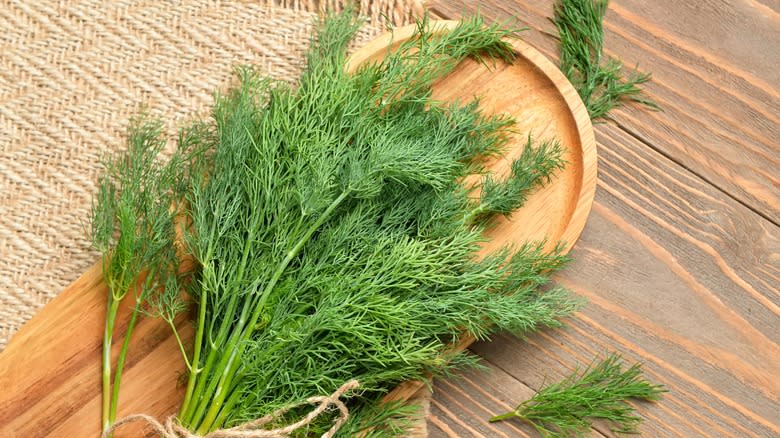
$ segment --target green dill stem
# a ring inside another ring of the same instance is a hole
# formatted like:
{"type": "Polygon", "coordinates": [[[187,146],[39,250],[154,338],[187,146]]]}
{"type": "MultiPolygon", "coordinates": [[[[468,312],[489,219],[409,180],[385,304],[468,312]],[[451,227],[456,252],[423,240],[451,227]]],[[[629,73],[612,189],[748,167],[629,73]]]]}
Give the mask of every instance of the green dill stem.
{"type": "Polygon", "coordinates": [[[203,370],[198,367],[200,357],[201,347],[205,330],[205,320],[207,300],[207,294],[202,291],[200,298],[199,307],[198,324],[196,330],[196,337],[194,343],[193,359],[184,399],[180,411],[180,417],[184,416],[184,413],[188,411],[197,376],[203,370]]]}
{"type": "Polygon", "coordinates": [[[145,291],[149,288],[154,277],[154,270],[147,275],[146,284],[146,288],[139,298],[134,308],[124,336],[123,344],[118,357],[114,376],[114,380],[109,411],[109,425],[114,423],[117,414],[119,394],[124,365],[125,363],[132,333],[134,329],[140,309],[140,304],[144,301],[145,291]]]}
{"type": "Polygon", "coordinates": [[[189,360],[187,355],[186,350],[181,340],[181,338],[174,324],[174,320],[169,318],[164,318],[165,320],[171,328],[174,335],[176,339],[186,366],[189,371],[192,372],[193,368],[189,360]]]}
{"type": "Polygon", "coordinates": [[[111,422],[110,418],[111,404],[111,356],[112,338],[116,316],[119,305],[119,300],[115,299],[112,293],[108,293],[108,298],[106,318],[103,340],[102,371],[102,407],[101,411],[102,423],[102,430],[107,430],[110,426],[111,422]]]}
{"type": "MultiPolygon", "coordinates": [[[[236,391],[234,386],[229,392],[230,394],[226,401],[223,405],[219,412],[210,422],[208,418],[199,426],[200,433],[204,434],[213,429],[217,429],[212,426],[223,427],[226,420],[227,414],[231,412],[238,399],[241,394],[240,391],[236,391]]],[[[236,378],[240,380],[242,376],[240,375],[236,378]]]]}
{"type": "Polygon", "coordinates": [[[508,419],[517,417],[522,418],[515,411],[511,411],[500,415],[495,416],[489,419],[489,422],[496,422],[506,420],[508,419]]]}
{"type": "MultiPolygon", "coordinates": [[[[203,415],[204,405],[208,402],[204,399],[204,395],[214,392],[214,383],[213,379],[209,379],[215,366],[218,355],[218,346],[223,344],[222,340],[226,337],[229,330],[227,326],[223,321],[218,334],[216,343],[211,343],[210,350],[205,362],[196,375],[192,373],[194,385],[192,396],[186,408],[183,407],[184,414],[179,418],[183,425],[193,428],[193,427],[203,415]]],[[[224,320],[233,319],[233,311],[227,312],[224,320]]],[[[236,299],[231,297],[231,304],[228,309],[232,309],[232,303],[236,299]]]]}
{"type": "Polygon", "coordinates": [[[474,224],[472,222],[474,218],[484,213],[487,209],[487,205],[482,203],[473,209],[464,216],[462,222],[466,226],[474,224]]]}
{"type": "MultiPolygon", "coordinates": [[[[224,406],[221,410],[219,414],[216,418],[214,424],[223,426],[228,414],[231,413],[241,394],[240,391],[234,390],[231,394],[224,406]]],[[[213,425],[213,424],[207,425],[210,429],[213,425]]]]}
{"type": "MultiPolygon", "coordinates": [[[[203,409],[201,401],[205,389],[207,394],[215,391],[213,379],[207,389],[203,386],[208,383],[208,377],[216,359],[218,350],[214,344],[210,351],[203,369],[206,379],[199,379],[194,391],[198,395],[194,405],[187,404],[182,406],[182,410],[183,414],[180,419],[184,424],[190,424],[199,420],[203,414],[203,409]],[[197,406],[197,410],[193,411],[197,406]]],[[[232,317],[238,304],[238,298],[234,294],[231,298],[221,324],[217,338],[217,344],[220,345],[225,341],[229,333],[232,317]]],[[[245,241],[243,251],[241,263],[238,269],[235,281],[237,285],[243,278],[246,265],[248,261],[248,255],[253,238],[251,234],[245,241]]],[[[246,312],[249,310],[245,307],[242,311],[237,329],[240,333],[246,320],[246,312]]],[[[205,322],[197,328],[199,332],[204,330],[205,326],[205,322]]],[[[219,365],[221,370],[224,365],[224,359],[219,365]]],[[[228,351],[232,347],[228,344],[228,351]]],[[[194,376],[192,370],[189,375],[194,376]]]]}
{"type": "MultiPolygon", "coordinates": [[[[230,323],[233,319],[233,315],[237,306],[238,299],[234,294],[231,298],[216,339],[216,344],[212,345],[203,367],[198,370],[199,372],[194,375],[191,371],[194,398],[191,398],[186,407],[182,407],[183,415],[179,416],[183,424],[189,425],[202,415],[198,408],[203,400],[204,394],[213,392],[213,388],[205,388],[205,385],[209,382],[208,378],[214,365],[218,355],[218,345],[222,345],[227,339],[230,329],[230,323]]],[[[198,330],[205,331],[205,312],[203,325],[199,325],[198,330]]],[[[240,321],[245,321],[245,315],[241,315],[240,321]]],[[[202,334],[200,337],[202,343],[202,334]]],[[[247,311],[245,309],[242,314],[247,311]]]]}
{"type": "MultiPolygon", "coordinates": [[[[225,388],[230,388],[236,378],[241,378],[235,375],[240,365],[240,361],[235,359],[239,354],[234,349],[227,366],[224,370],[218,384],[216,394],[220,396],[216,403],[212,398],[210,407],[199,427],[197,432],[200,434],[205,434],[210,431],[211,426],[215,423],[215,419],[223,407],[224,400],[230,391],[225,388]]],[[[248,332],[253,331],[249,328],[248,332]]],[[[241,343],[237,345],[243,345],[241,343]]]]}
{"type": "Polygon", "coordinates": [[[232,367],[237,347],[247,321],[247,313],[250,306],[245,306],[242,311],[237,323],[235,330],[228,339],[228,343],[225,347],[225,352],[230,352],[230,354],[224,354],[221,361],[214,367],[213,361],[207,362],[203,376],[196,389],[198,396],[196,405],[187,421],[190,427],[202,424],[204,415],[207,415],[206,409],[210,406],[214,407],[214,399],[222,393],[223,384],[230,367],[232,367]],[[219,378],[214,377],[210,379],[212,369],[218,373],[219,378]],[[205,394],[215,394],[209,397],[204,397],[205,394]]]}
{"type": "Polygon", "coordinates": [[[248,340],[264,308],[266,302],[274,288],[289,264],[298,254],[311,237],[330,217],[336,209],[349,195],[350,191],[346,190],[335,199],[288,252],[286,257],[279,265],[261,294],[252,314],[248,324],[242,327],[243,315],[239,324],[239,336],[233,336],[225,351],[230,351],[229,357],[226,363],[220,363],[219,369],[223,370],[218,382],[216,391],[213,397],[209,400],[210,406],[206,416],[197,429],[197,433],[203,434],[208,431],[203,429],[203,425],[212,425],[221,408],[239,365],[237,361],[238,356],[243,352],[243,347],[248,340]]]}
{"type": "Polygon", "coordinates": [[[197,396],[196,403],[187,420],[187,424],[191,427],[201,422],[209,403],[213,403],[213,397],[204,397],[204,395],[217,394],[221,392],[223,379],[210,378],[212,369],[216,371],[223,370],[219,375],[224,376],[233,358],[234,350],[238,342],[235,340],[240,338],[246,324],[249,308],[252,306],[244,306],[240,315],[238,323],[233,332],[230,332],[230,326],[224,321],[230,321],[236,306],[235,304],[238,300],[236,296],[232,296],[229,311],[230,318],[224,318],[220,330],[218,341],[221,345],[224,339],[228,340],[224,352],[232,352],[229,355],[223,354],[221,361],[216,364],[216,368],[214,368],[215,363],[217,348],[212,348],[206,364],[204,368],[203,378],[199,381],[195,391],[197,396]]]}
{"type": "Polygon", "coordinates": [[[126,331],[122,347],[118,358],[114,376],[114,380],[111,398],[109,416],[109,424],[113,424],[115,420],[118,406],[118,402],[121,379],[130,341],[131,333],[133,331],[139,312],[139,308],[137,305],[134,309],[126,331]]]}

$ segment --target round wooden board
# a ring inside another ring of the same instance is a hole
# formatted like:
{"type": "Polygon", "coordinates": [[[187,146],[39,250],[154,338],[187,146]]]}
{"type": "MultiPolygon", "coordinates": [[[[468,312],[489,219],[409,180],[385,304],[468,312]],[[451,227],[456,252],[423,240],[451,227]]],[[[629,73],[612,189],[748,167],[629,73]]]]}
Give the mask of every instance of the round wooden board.
{"type": "MultiPolygon", "coordinates": [[[[519,132],[531,133],[538,139],[557,137],[565,147],[566,168],[557,174],[549,185],[533,194],[524,208],[492,229],[485,251],[502,245],[546,238],[551,244],[564,240],[570,249],[581,233],[593,200],[596,174],[596,153],[592,128],[587,113],[575,91],[556,67],[534,49],[520,41],[513,41],[518,58],[512,65],[499,64],[492,71],[472,61],[464,62],[449,76],[436,84],[434,96],[443,100],[460,99],[465,102],[479,95],[484,111],[509,113],[517,119],[519,132]]],[[[100,350],[107,292],[98,263],[62,292],[19,331],[0,357],[0,436],[70,437],[99,435],[100,403],[100,350]]],[[[162,418],[176,412],[183,395],[174,383],[185,369],[176,342],[166,324],[158,319],[142,318],[136,327],[125,371],[120,399],[119,417],[139,412],[162,418]]],[[[353,55],[349,67],[382,57],[391,41],[397,43],[412,36],[415,27],[405,27],[375,40],[353,55]]],[[[505,173],[510,159],[520,154],[526,138],[524,133],[514,140],[506,158],[491,164],[494,172],[505,173]]],[[[399,386],[389,398],[407,399],[419,389],[421,382],[408,382],[399,386]]],[[[184,344],[191,342],[192,328],[184,316],[177,320],[184,344]]],[[[118,315],[117,326],[121,332],[127,323],[131,306],[127,302],[118,315]]],[[[139,425],[122,430],[117,436],[139,436],[139,425]]],[[[432,22],[441,33],[454,26],[455,22],[432,22]]],[[[471,340],[465,339],[456,349],[465,348],[471,340]]],[[[112,354],[115,358],[120,346],[116,343],[112,354]]]]}
{"type": "MultiPolygon", "coordinates": [[[[467,102],[479,97],[480,107],[488,114],[507,113],[515,119],[518,132],[511,141],[505,157],[487,164],[489,168],[498,175],[506,175],[512,160],[521,154],[529,135],[538,140],[558,138],[564,148],[565,169],[557,173],[550,184],[533,193],[524,207],[507,219],[502,219],[489,231],[490,241],[483,250],[490,251],[507,244],[521,244],[530,240],[547,240],[551,246],[563,241],[569,251],[582,232],[594,198],[597,165],[595,140],[589,115],[576,91],[558,68],[538,51],[521,40],[510,40],[518,58],[510,65],[501,61],[489,67],[471,60],[464,61],[448,76],[434,85],[434,98],[441,100],[467,102]]],[[[413,37],[417,25],[409,25],[380,36],[353,54],[346,65],[350,72],[367,62],[377,62],[385,56],[389,48],[393,49],[413,37]]],[[[457,21],[433,21],[429,24],[434,33],[445,33],[457,25],[457,21]]]]}

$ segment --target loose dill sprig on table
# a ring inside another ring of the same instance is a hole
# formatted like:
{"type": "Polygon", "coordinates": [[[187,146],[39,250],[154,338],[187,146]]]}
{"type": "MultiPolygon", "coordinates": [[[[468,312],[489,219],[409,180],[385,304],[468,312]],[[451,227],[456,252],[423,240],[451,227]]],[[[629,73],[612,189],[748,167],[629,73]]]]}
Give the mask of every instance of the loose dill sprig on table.
{"type": "Polygon", "coordinates": [[[622,61],[603,56],[604,31],[603,22],[607,10],[608,0],[560,0],[555,4],[553,21],[558,31],[560,51],[560,67],[580,95],[593,120],[608,118],[611,110],[622,105],[626,101],[632,101],[653,109],[659,109],[658,105],[648,98],[639,86],[651,80],[651,74],[634,70],[624,78],[622,61]]]}
{"type": "Polygon", "coordinates": [[[517,418],[529,423],[545,437],[564,437],[583,434],[589,430],[593,419],[602,419],[607,421],[615,433],[637,433],[642,418],[636,415],[633,407],[626,402],[630,399],[653,401],[658,400],[665,391],[663,386],[650,383],[642,377],[640,364],[635,364],[624,371],[621,357],[617,354],[611,354],[599,363],[593,363],[581,372],[576,371],[561,381],[547,386],[542,389],[530,399],[522,403],[513,411],[490,418],[491,422],[517,418]]]}

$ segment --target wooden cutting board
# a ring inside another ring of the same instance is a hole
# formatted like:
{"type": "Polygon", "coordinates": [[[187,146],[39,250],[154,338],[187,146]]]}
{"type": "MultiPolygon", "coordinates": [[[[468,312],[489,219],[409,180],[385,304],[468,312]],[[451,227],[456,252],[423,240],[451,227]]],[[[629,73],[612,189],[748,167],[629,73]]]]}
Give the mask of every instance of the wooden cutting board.
{"type": "MultiPolygon", "coordinates": [[[[593,132],[588,114],[576,92],[555,65],[534,49],[521,41],[511,41],[519,57],[511,65],[500,63],[490,69],[474,61],[465,61],[450,75],[434,85],[434,97],[438,99],[468,101],[479,95],[482,108],[489,113],[508,113],[516,118],[519,132],[505,158],[497,160],[489,166],[499,174],[507,174],[511,158],[519,157],[529,132],[537,139],[559,138],[565,148],[566,168],[557,174],[552,183],[533,194],[524,207],[509,219],[501,219],[490,231],[490,240],[482,251],[489,251],[506,244],[547,238],[549,242],[565,241],[569,250],[580,235],[593,201],[596,179],[596,150],[593,132]]],[[[0,437],[98,437],[100,432],[100,357],[107,291],[98,262],[47,305],[15,335],[0,356],[0,437]]],[[[165,322],[143,317],[136,326],[125,369],[118,413],[119,418],[132,413],[143,413],[162,418],[177,412],[184,389],[177,383],[185,368],[175,340],[165,322]]],[[[378,38],[355,53],[349,63],[350,70],[364,62],[382,58],[388,47],[411,37],[415,26],[407,26],[378,38]]],[[[405,382],[388,397],[406,400],[420,388],[420,382],[405,382]]],[[[130,299],[117,318],[116,333],[123,333],[129,318],[130,299]]],[[[185,345],[191,343],[192,327],[183,315],[178,322],[185,345]]],[[[440,32],[446,32],[457,23],[441,21],[430,23],[440,32]]],[[[117,436],[141,436],[138,428],[126,427],[117,436]]],[[[118,353],[122,336],[115,336],[114,358],[118,353]]],[[[457,349],[465,348],[472,340],[465,340],[457,349]]]]}

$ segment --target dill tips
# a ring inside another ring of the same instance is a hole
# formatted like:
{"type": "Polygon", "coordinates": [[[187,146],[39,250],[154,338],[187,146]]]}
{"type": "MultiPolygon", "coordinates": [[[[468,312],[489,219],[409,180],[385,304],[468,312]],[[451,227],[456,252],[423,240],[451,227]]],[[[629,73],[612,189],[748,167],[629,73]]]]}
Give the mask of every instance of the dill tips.
{"type": "Polygon", "coordinates": [[[642,420],[635,412],[633,407],[626,402],[630,399],[657,401],[666,390],[660,385],[653,384],[642,378],[640,365],[636,364],[624,370],[621,356],[612,353],[599,363],[593,363],[580,373],[576,371],[561,381],[544,387],[530,399],[522,403],[513,411],[491,418],[491,422],[517,418],[529,423],[545,437],[573,436],[585,433],[590,429],[592,420],[597,419],[605,420],[615,433],[638,433],[638,427],[642,420]]]}
{"type": "Polygon", "coordinates": [[[553,21],[558,31],[560,54],[560,68],[577,90],[593,120],[608,119],[611,111],[626,102],[634,102],[652,109],[660,109],[657,104],[648,98],[639,86],[651,80],[651,75],[637,70],[631,72],[626,76],[623,72],[623,64],[620,60],[603,56],[603,48],[604,38],[603,21],[607,11],[608,0],[556,0],[553,21]]]}

